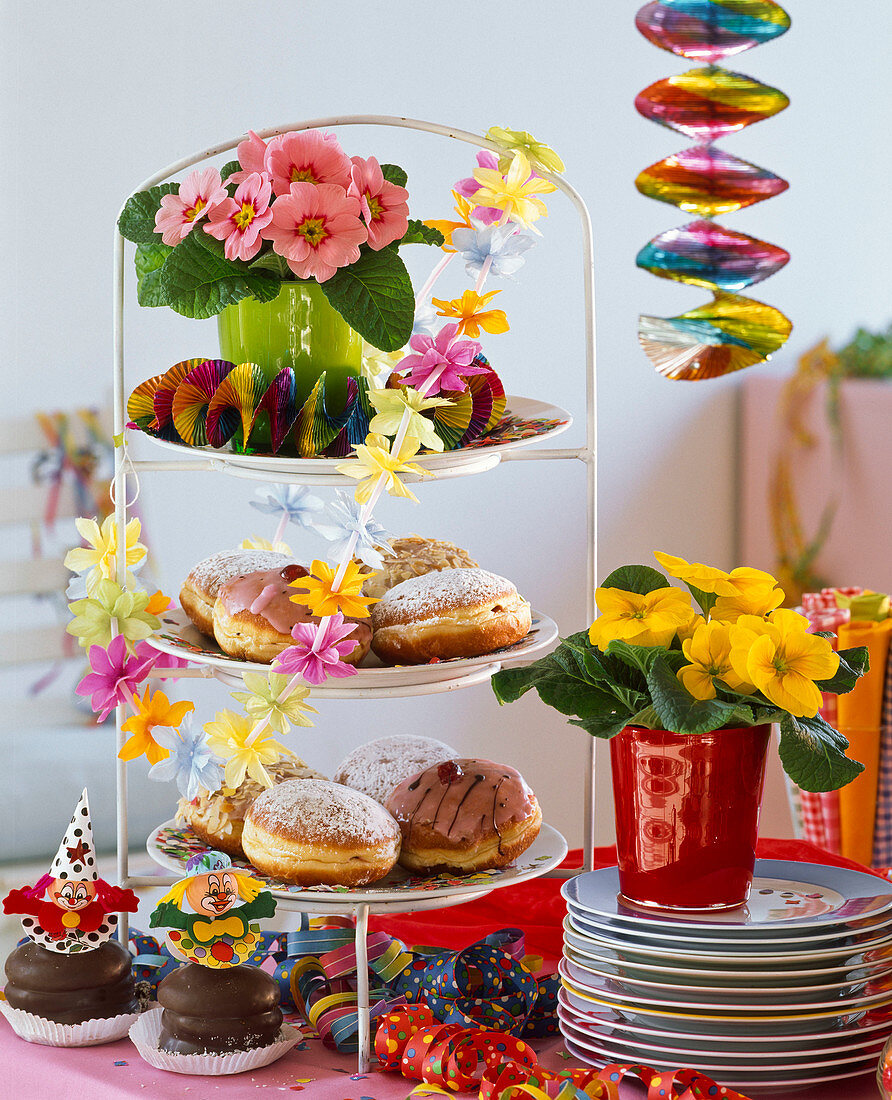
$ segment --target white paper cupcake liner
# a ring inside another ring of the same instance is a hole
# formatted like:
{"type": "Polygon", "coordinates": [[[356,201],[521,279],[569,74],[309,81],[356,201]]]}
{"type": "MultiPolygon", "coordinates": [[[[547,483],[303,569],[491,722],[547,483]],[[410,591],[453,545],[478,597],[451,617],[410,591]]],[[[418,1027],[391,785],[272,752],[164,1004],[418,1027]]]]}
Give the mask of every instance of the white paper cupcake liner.
{"type": "Polygon", "coordinates": [[[61,1047],[79,1047],[105,1044],[125,1037],[134,1023],[139,1019],[139,1013],[128,1013],[109,1018],[92,1019],[78,1024],[64,1024],[49,1020],[13,1007],[4,999],[0,999],[0,1010],[16,1034],[25,1041],[42,1045],[61,1047]]]}
{"type": "Polygon", "coordinates": [[[246,1051],[239,1051],[223,1054],[179,1054],[160,1050],[161,1019],[164,1009],[157,1007],[142,1014],[132,1025],[129,1034],[141,1057],[154,1068],[182,1074],[214,1076],[236,1074],[260,1068],[277,1060],[290,1050],[302,1037],[300,1032],[289,1024],[283,1024],[273,1044],[246,1051]]]}

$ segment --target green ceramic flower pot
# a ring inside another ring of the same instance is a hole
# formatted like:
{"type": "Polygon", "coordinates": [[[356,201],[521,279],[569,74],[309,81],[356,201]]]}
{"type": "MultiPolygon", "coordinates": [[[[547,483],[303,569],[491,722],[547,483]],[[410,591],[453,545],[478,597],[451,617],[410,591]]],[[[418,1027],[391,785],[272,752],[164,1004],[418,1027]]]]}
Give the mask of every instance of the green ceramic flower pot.
{"type": "Polygon", "coordinates": [[[259,365],[270,382],[285,367],[294,368],[298,408],[306,400],[320,375],[326,371],[326,403],[329,413],[337,415],[346,405],[346,380],[348,376],[359,377],[362,360],[362,338],[329,303],[316,281],[284,282],[278,296],[270,302],[260,302],[250,296],[226,308],[218,316],[218,330],[222,358],[235,363],[250,362],[259,365]]]}

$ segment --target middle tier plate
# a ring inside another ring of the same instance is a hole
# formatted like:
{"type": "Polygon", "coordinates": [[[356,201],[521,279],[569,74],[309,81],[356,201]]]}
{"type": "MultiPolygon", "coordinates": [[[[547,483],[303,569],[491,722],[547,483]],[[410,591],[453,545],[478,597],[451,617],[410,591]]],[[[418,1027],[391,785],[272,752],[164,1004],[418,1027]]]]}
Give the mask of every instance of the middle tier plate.
{"type": "MultiPolygon", "coordinates": [[[[529,633],[517,643],[476,657],[456,658],[418,665],[385,666],[371,653],[364,659],[355,676],[343,679],[330,679],[321,685],[312,687],[312,694],[338,698],[381,695],[394,696],[424,694],[470,686],[485,680],[505,665],[527,661],[552,645],[559,636],[556,622],[534,609],[529,633]]],[[[239,660],[223,654],[214,640],[199,632],[181,608],[161,614],[161,629],[147,640],[156,650],[211,668],[223,682],[240,684],[243,672],[269,672],[272,666],[239,660]]]]}
{"type": "MultiPolygon", "coordinates": [[[[495,889],[538,877],[557,867],[567,855],[567,842],[557,830],[543,822],[537,838],[512,866],[462,876],[446,875],[416,876],[397,866],[379,882],[357,888],[323,886],[303,887],[289,884],[263,874],[245,860],[233,859],[234,867],[247,869],[267,885],[279,904],[291,902],[291,908],[309,912],[346,912],[368,903],[372,912],[389,909],[402,912],[451,906],[482,896],[495,889]]],[[[186,826],[178,827],[174,821],[168,821],[150,834],[146,844],[149,855],[161,866],[182,877],[190,857],[212,850],[186,826]]]]}

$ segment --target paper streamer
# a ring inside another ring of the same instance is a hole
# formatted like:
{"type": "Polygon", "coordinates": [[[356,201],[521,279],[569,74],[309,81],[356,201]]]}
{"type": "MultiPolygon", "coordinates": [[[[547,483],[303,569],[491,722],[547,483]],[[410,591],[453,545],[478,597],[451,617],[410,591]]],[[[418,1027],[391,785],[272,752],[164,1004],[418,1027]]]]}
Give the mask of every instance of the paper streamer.
{"type": "Polygon", "coordinates": [[[647,1087],[647,1100],[698,1100],[709,1097],[720,1097],[724,1100],[748,1100],[741,1093],[721,1087],[699,1071],[684,1069],[659,1072],[641,1065],[609,1065],[598,1071],[592,1068],[568,1068],[555,1073],[539,1065],[534,1049],[522,1040],[489,1030],[439,1024],[428,1007],[414,1004],[382,1015],[374,1044],[381,1070],[401,1073],[405,1078],[425,1082],[410,1095],[441,1095],[477,1091],[480,1100],[513,1100],[518,1097],[542,1100],[557,1096],[562,1100],[620,1100],[620,1083],[626,1078],[636,1079],[647,1087]],[[479,1065],[484,1071],[478,1079],[479,1065]]]}
{"type": "MultiPolygon", "coordinates": [[[[222,360],[192,359],[174,365],[168,371],[142,382],[131,394],[126,408],[132,426],[163,439],[196,447],[223,447],[229,444],[236,453],[282,453],[302,457],[344,457],[365,440],[375,411],[369,400],[367,382],[347,377],[347,404],[337,415],[328,411],[323,371],[302,407],[295,407],[295,378],[291,368],[284,368],[268,385],[261,369],[252,363],[233,364],[222,360]]],[[[437,407],[433,423],[447,450],[470,445],[503,421],[506,404],[504,386],[482,355],[476,362],[488,368],[485,374],[471,376],[465,393],[447,393],[453,404],[437,407]]]]}
{"type": "Polygon", "coordinates": [[[790,104],[784,92],[742,74],[721,68],[715,62],[775,38],[789,28],[789,15],[778,5],[768,0],[659,0],[638,10],[636,27],[651,43],[676,54],[709,64],[655,82],[640,92],[634,104],[642,116],[691,138],[698,144],[663,158],[642,171],[634,182],[643,195],[696,215],[698,220],[655,237],[638,253],[637,265],[657,276],[714,290],[713,302],[671,318],[640,316],[638,341],[658,372],[671,379],[696,380],[719,377],[765,360],[788,339],[792,325],[779,310],[734,294],[771,276],[788,262],[789,254],[780,247],[714,224],[710,219],[743,209],[782,193],[790,186],[781,176],[714,146],[712,142],[777,114],[790,104]]]}

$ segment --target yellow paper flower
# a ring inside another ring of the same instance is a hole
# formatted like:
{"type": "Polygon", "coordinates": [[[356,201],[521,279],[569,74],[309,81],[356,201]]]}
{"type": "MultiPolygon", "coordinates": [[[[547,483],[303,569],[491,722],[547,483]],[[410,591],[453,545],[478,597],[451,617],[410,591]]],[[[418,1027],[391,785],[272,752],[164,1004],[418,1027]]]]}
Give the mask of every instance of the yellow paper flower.
{"type": "MultiPolygon", "coordinates": [[[[100,527],[95,519],[79,518],[74,521],[78,531],[91,548],[82,547],[74,548],[67,553],[64,560],[65,567],[76,573],[87,573],[86,586],[88,595],[93,596],[99,582],[104,579],[116,580],[117,558],[117,527],[114,515],[108,515],[100,527]]],[[[144,559],[148,549],[138,541],[141,531],[140,520],[135,518],[127,523],[125,531],[125,557],[127,567],[135,566],[144,559]]],[[[126,583],[128,587],[136,587],[135,580],[128,567],[126,583]]]]}
{"type": "Polygon", "coordinates": [[[442,220],[426,220],[424,224],[441,232],[444,237],[443,252],[455,252],[455,249],[451,247],[452,235],[455,230],[461,228],[474,228],[469,217],[474,205],[457,191],[453,190],[452,194],[455,202],[454,208],[459,217],[460,221],[442,220]]]}
{"type": "Polygon", "coordinates": [[[495,169],[477,168],[474,173],[474,178],[482,187],[471,196],[473,204],[501,209],[509,220],[523,225],[536,231],[533,224],[539,217],[547,215],[547,209],[544,202],[536,196],[543,193],[550,193],[556,189],[554,185],[539,177],[530,177],[530,164],[523,152],[516,152],[506,175],[495,169]]]}
{"type": "Polygon", "coordinates": [[[289,597],[292,602],[306,605],[312,614],[321,617],[333,615],[339,611],[346,617],[362,618],[370,615],[369,605],[379,601],[374,597],[361,596],[363,584],[377,574],[368,571],[360,572],[361,566],[353,561],[348,562],[338,590],[333,589],[337,568],[315,559],[312,564],[311,575],[291,581],[289,585],[304,594],[289,597]]]}
{"type": "Polygon", "coordinates": [[[157,743],[151,735],[152,729],[156,726],[178,728],[187,713],[194,710],[194,703],[187,701],[182,701],[171,704],[163,691],[159,690],[150,695],[147,687],[142,699],[138,695],[133,698],[137,708],[137,713],[126,720],[121,726],[122,730],[132,735],[124,744],[118,754],[119,758],[131,761],[144,753],[151,765],[169,756],[169,751],[157,743]]]}
{"type": "Polygon", "coordinates": [[[208,736],[208,745],[213,752],[226,761],[224,780],[227,787],[234,789],[240,786],[247,775],[264,787],[271,787],[273,783],[266,769],[276,763],[283,754],[287,755],[288,751],[283,745],[261,733],[249,746],[247,741],[255,726],[251,719],[229,710],[218,711],[214,720],[205,724],[204,729],[208,736]]]}
{"type": "Polygon", "coordinates": [[[688,595],[675,587],[665,587],[643,595],[614,588],[597,588],[596,601],[601,614],[590,627],[589,638],[592,644],[604,651],[611,640],[621,640],[633,645],[650,646],[668,646],[679,629],[685,627],[694,616],[688,595]]]}
{"type": "Polygon", "coordinates": [[[439,397],[425,397],[417,390],[411,387],[402,387],[397,389],[382,389],[368,393],[369,401],[378,412],[369,423],[369,431],[387,436],[396,435],[405,416],[408,420],[406,438],[416,439],[419,444],[433,451],[443,451],[444,442],[437,434],[431,420],[421,414],[426,410],[451,404],[448,399],[439,397]]]}
{"type": "Polygon", "coordinates": [[[285,554],[293,557],[293,553],[289,545],[283,541],[277,541],[274,543],[264,538],[256,536],[252,536],[243,540],[240,546],[241,549],[265,550],[285,554]]]}
{"type": "Polygon", "coordinates": [[[156,590],[149,598],[145,610],[149,614],[157,617],[170,608],[171,604],[171,599],[160,590],[156,590]]]}
{"type": "Polygon", "coordinates": [[[481,295],[472,290],[465,290],[460,299],[444,300],[433,298],[432,303],[439,308],[437,315],[443,317],[458,318],[458,334],[474,339],[479,337],[481,328],[488,333],[495,334],[504,333],[510,329],[505,312],[497,309],[487,310],[485,308],[492,298],[501,291],[497,290],[481,295]]]}
{"type": "Polygon", "coordinates": [[[306,715],[319,712],[305,701],[309,693],[309,687],[296,686],[283,698],[284,689],[289,682],[289,676],[271,672],[267,676],[257,673],[243,673],[243,679],[248,691],[231,693],[233,698],[242,703],[248,717],[255,722],[264,721],[279,734],[288,734],[292,722],[297,726],[312,727],[315,723],[306,715]]]}
{"type": "Polygon", "coordinates": [[[139,589],[124,591],[116,581],[100,579],[93,595],[73,602],[68,606],[74,618],[66,627],[66,632],[76,637],[80,645],[87,649],[94,644],[106,648],[112,640],[114,627],[116,633],[122,634],[132,652],[134,643],[148,638],[161,624],[159,619],[147,609],[151,600],[145,590],[139,589]]]}
{"type": "Polygon", "coordinates": [[[391,374],[405,354],[408,346],[393,352],[385,352],[363,340],[362,347],[362,355],[361,376],[372,386],[379,386],[383,384],[382,376],[391,374]]]}
{"type": "MultiPolygon", "coordinates": [[[[486,138],[510,152],[520,151],[526,155],[533,168],[541,168],[547,171],[559,173],[564,171],[564,163],[556,152],[544,143],[539,142],[527,131],[516,131],[492,125],[485,133],[486,138]]],[[[507,164],[503,165],[500,158],[500,167],[507,167],[507,164]]]]}
{"type": "Polygon", "coordinates": [[[730,627],[722,623],[710,622],[698,627],[690,639],[684,641],[682,647],[684,655],[691,663],[678,671],[677,677],[692,696],[699,700],[713,699],[717,696],[712,677],[720,679],[734,690],[746,694],[752,694],[753,685],[741,679],[736,673],[730,661],[731,642],[730,637],[730,627]]]}
{"type": "Polygon", "coordinates": [[[367,503],[380,478],[383,478],[383,489],[392,495],[418,501],[413,493],[405,486],[397,475],[409,472],[426,477],[431,475],[421,467],[408,461],[417,454],[421,443],[415,438],[406,438],[398,451],[392,453],[390,441],[386,437],[370,432],[364,444],[354,445],[355,459],[337,466],[337,471],[355,479],[359,479],[355,492],[355,499],[361,503],[367,503]]]}

